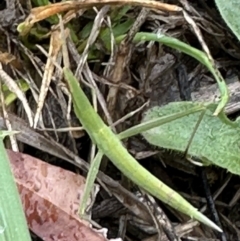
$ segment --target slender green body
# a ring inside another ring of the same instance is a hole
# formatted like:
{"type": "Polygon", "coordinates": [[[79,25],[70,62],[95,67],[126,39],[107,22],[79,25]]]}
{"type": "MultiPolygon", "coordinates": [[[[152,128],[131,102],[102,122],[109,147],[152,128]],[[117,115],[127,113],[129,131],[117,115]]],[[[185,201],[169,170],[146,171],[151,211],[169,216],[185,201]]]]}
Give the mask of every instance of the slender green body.
{"type": "Polygon", "coordinates": [[[99,115],[95,112],[86,96],[80,87],[76,79],[70,70],[65,67],[64,72],[65,77],[68,82],[70,90],[74,97],[73,100],[75,111],[84,128],[100,150],[102,152],[113,162],[116,167],[135,183],[136,183],[142,188],[157,198],[180,211],[197,220],[221,232],[221,229],[201,213],[178,194],[163,183],[144,168],[131,156],[122,144],[120,140],[102,120],[99,115]]]}

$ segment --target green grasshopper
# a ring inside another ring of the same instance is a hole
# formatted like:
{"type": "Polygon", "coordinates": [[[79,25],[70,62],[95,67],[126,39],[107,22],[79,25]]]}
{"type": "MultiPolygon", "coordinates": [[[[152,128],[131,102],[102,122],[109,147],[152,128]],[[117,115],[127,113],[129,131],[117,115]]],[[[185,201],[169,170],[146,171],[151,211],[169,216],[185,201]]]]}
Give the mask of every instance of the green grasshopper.
{"type": "MultiPolygon", "coordinates": [[[[95,178],[103,155],[105,155],[130,179],[151,194],[176,209],[205,224],[221,232],[221,229],[210,220],[202,214],[178,194],[172,190],[141,166],[128,152],[123,146],[120,140],[121,139],[143,132],[143,135],[150,143],[171,149],[183,151],[187,148],[190,154],[207,159],[212,163],[228,169],[233,172],[237,166],[238,143],[238,138],[231,139],[231,143],[236,141],[237,145],[233,146],[232,153],[228,153],[229,162],[234,160],[234,166],[224,162],[221,158],[221,162],[215,161],[214,156],[211,156],[209,152],[202,152],[197,150],[196,141],[201,135],[201,131],[210,131],[207,134],[208,138],[206,143],[211,143],[210,141],[215,138],[217,131],[210,129],[205,129],[200,124],[196,131],[196,136],[189,132],[183,134],[182,138],[187,136],[183,146],[180,146],[178,142],[174,143],[173,139],[157,140],[155,127],[160,128],[156,130],[165,132],[163,128],[173,128],[171,134],[175,133],[174,126],[181,123],[184,119],[190,121],[194,125],[198,114],[203,111],[207,113],[207,118],[204,113],[203,123],[214,120],[218,122],[218,126],[224,130],[225,134],[229,133],[232,134],[238,127],[238,123],[231,123],[223,114],[223,110],[228,100],[228,92],[226,84],[216,68],[211,63],[206,55],[202,52],[176,39],[162,35],[157,35],[153,33],[137,33],[133,42],[148,41],[157,41],[191,56],[195,58],[201,63],[206,66],[213,75],[218,83],[221,96],[221,100],[218,105],[212,105],[208,103],[178,103],[166,106],[165,109],[153,109],[146,113],[143,123],[119,134],[115,135],[108,126],[106,126],[102,120],[92,107],[71,71],[66,66],[63,71],[73,98],[74,109],[77,116],[91,139],[98,146],[98,152],[91,166],[87,177],[87,181],[84,194],[80,208],[80,215],[84,215],[85,205],[95,178]],[[171,141],[171,146],[165,141],[171,141]],[[218,117],[213,117],[211,114],[218,115],[218,117]],[[191,139],[190,144],[186,144],[191,139]],[[214,112],[212,108],[216,108],[214,112]]],[[[27,32],[32,27],[23,23],[18,26],[19,31],[27,32]]],[[[116,42],[119,43],[125,36],[116,37],[116,42]]],[[[227,142],[218,142],[219,147],[227,142]]],[[[222,136],[217,136],[221,139],[222,136]]]]}
{"type": "MultiPolygon", "coordinates": [[[[174,208],[207,225],[221,232],[222,230],[210,220],[201,213],[183,198],[155,177],[139,164],[128,152],[123,146],[120,140],[121,139],[147,131],[153,128],[184,117],[198,112],[205,111],[209,108],[209,103],[197,103],[186,110],[180,109],[159,118],[155,115],[153,119],[120,133],[117,137],[111,130],[102,120],[98,114],[94,110],[81,88],[77,80],[69,69],[65,66],[63,72],[73,98],[73,103],[75,112],[83,127],[89,135],[93,143],[97,145],[98,149],[98,153],[92,163],[87,177],[85,189],[81,202],[79,212],[81,217],[84,217],[86,204],[96,177],[102,157],[106,155],[121,172],[126,176],[146,191],[174,208]]],[[[204,53],[174,38],[168,37],[164,35],[158,35],[151,33],[137,33],[133,42],[146,41],[156,41],[183,52],[193,57],[206,66],[213,75],[218,83],[222,98],[219,104],[213,106],[217,109],[211,115],[221,113],[228,100],[228,91],[225,83],[218,71],[214,67],[204,53]]],[[[116,38],[116,42],[120,42],[125,36],[116,38]]],[[[212,105],[210,109],[212,112],[212,105]]]]}
{"type": "MultiPolygon", "coordinates": [[[[115,135],[108,126],[104,123],[100,117],[94,110],[89,101],[80,87],[78,82],[72,73],[68,68],[64,68],[64,75],[73,96],[74,111],[81,122],[84,129],[86,130],[94,144],[98,147],[99,151],[91,165],[95,173],[96,174],[100,161],[104,153],[113,163],[120,170],[130,179],[135,183],[148,192],[174,208],[211,227],[221,232],[221,229],[206,217],[179,195],[155,177],[139,164],[128,152],[121,143],[120,138],[129,136],[129,132],[118,136],[115,135]]],[[[150,125],[151,128],[178,118],[184,117],[187,114],[193,113],[205,110],[208,107],[199,104],[199,105],[189,109],[188,111],[175,113],[167,116],[160,119],[151,121],[136,131],[136,127],[132,133],[138,133],[146,130],[146,126],[150,125]]],[[[90,171],[87,178],[87,182],[91,183],[95,180],[95,176],[90,171]]],[[[84,205],[81,205],[79,214],[84,215],[84,205]]],[[[91,192],[91,187],[86,187],[86,193],[91,192]]]]}

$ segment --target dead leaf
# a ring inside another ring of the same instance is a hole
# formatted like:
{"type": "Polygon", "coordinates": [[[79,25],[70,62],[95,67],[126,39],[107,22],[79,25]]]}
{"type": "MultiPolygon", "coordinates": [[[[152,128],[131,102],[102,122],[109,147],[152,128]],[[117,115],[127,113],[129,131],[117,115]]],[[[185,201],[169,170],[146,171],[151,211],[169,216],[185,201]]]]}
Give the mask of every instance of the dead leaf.
{"type": "Polygon", "coordinates": [[[55,240],[62,241],[87,241],[94,240],[98,241],[108,240],[100,234],[91,229],[88,222],[80,219],[78,215],[78,210],[80,199],[83,193],[83,189],[85,184],[85,179],[81,176],[61,168],[54,166],[28,155],[7,150],[11,165],[20,194],[29,227],[33,232],[46,241],[51,241],[55,240]]]}
{"type": "Polygon", "coordinates": [[[23,68],[22,64],[20,59],[16,58],[15,56],[11,54],[6,52],[1,52],[0,50],[0,62],[5,65],[11,64],[9,65],[11,65],[15,68],[19,70],[23,68]]]}

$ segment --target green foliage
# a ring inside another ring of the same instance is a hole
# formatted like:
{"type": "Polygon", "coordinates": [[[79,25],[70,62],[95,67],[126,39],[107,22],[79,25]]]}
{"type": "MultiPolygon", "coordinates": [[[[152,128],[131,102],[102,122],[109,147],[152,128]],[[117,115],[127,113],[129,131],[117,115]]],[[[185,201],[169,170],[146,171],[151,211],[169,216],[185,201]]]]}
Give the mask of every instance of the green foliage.
{"type": "Polygon", "coordinates": [[[31,240],[24,213],[18,191],[11,169],[6,151],[4,147],[3,138],[7,135],[17,133],[13,131],[12,132],[6,131],[0,131],[0,156],[1,154],[0,167],[1,171],[0,180],[1,185],[0,192],[0,241],[23,241],[21,240],[29,241],[31,240]]]}
{"type": "MultiPolygon", "coordinates": [[[[8,135],[16,134],[19,132],[13,131],[4,131],[0,130],[0,153],[1,157],[0,164],[1,173],[0,178],[1,185],[0,192],[1,199],[0,200],[0,241],[21,240],[31,240],[24,213],[22,207],[22,205],[16,185],[11,169],[6,151],[4,147],[3,139],[8,135]]],[[[9,90],[5,84],[1,87],[4,95],[5,105],[7,106],[17,99],[17,96],[9,90]]],[[[18,83],[22,91],[26,92],[29,88],[28,84],[23,80],[19,80],[18,83]]]]}
{"type": "MultiPolygon", "coordinates": [[[[188,151],[189,155],[198,157],[203,160],[207,160],[211,163],[226,169],[235,174],[240,175],[240,135],[239,137],[240,126],[238,122],[231,122],[222,112],[216,117],[212,115],[216,107],[216,104],[209,104],[190,144],[188,151]]],[[[143,133],[144,138],[153,145],[182,152],[185,152],[186,149],[202,112],[197,112],[175,120],[168,123],[149,130],[143,133]]],[[[180,112],[184,112],[194,107],[202,105],[201,103],[185,102],[174,102],[162,107],[154,107],[148,110],[143,118],[143,122],[155,119],[164,116],[180,112]]]]}
{"type": "MultiPolygon", "coordinates": [[[[124,34],[131,29],[132,26],[135,20],[133,19],[127,19],[127,20],[121,23],[118,23],[113,26],[112,27],[112,32],[115,38],[120,36],[124,34]]],[[[105,45],[105,46],[110,53],[110,48],[111,44],[110,39],[111,41],[111,32],[109,28],[106,28],[101,31],[99,36],[101,40],[105,45]]]]}
{"type": "MultiPolygon", "coordinates": [[[[5,105],[7,106],[14,102],[17,98],[17,97],[14,93],[10,91],[6,85],[5,83],[2,87],[2,89],[4,96],[5,105]]],[[[18,82],[19,87],[23,92],[27,92],[25,91],[29,90],[29,85],[22,79],[21,78],[18,82]]],[[[0,105],[1,107],[1,103],[0,105]]]]}
{"type": "Polygon", "coordinates": [[[240,25],[239,23],[240,17],[239,13],[240,9],[240,1],[238,0],[215,0],[215,2],[219,10],[222,17],[229,27],[233,32],[240,41],[240,25]]]}

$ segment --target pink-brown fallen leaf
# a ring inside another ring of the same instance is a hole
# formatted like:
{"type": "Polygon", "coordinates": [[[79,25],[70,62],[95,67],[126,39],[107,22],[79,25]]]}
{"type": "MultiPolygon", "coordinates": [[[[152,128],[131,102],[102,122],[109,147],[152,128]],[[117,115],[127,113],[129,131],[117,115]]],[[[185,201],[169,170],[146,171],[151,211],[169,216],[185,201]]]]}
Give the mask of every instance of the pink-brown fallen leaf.
{"type": "Polygon", "coordinates": [[[82,196],[85,182],[84,178],[69,171],[54,166],[28,155],[7,150],[8,155],[18,188],[29,227],[32,231],[44,240],[49,241],[99,241],[108,240],[100,234],[91,229],[88,222],[80,219],[78,215],[78,209],[81,196],[82,196]]]}

